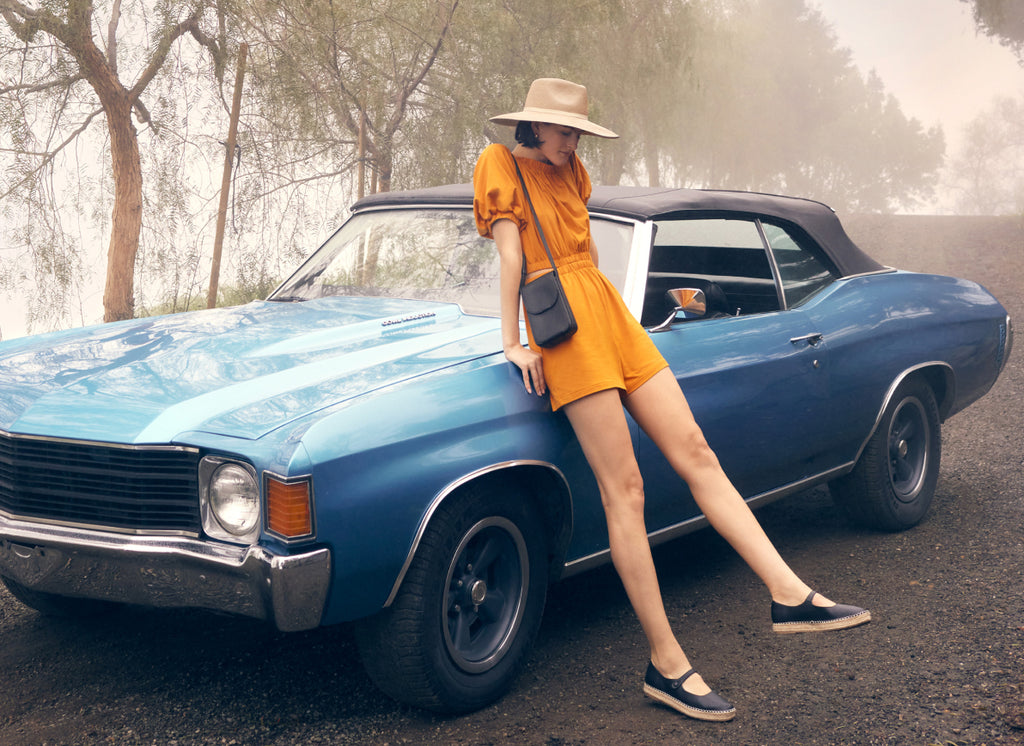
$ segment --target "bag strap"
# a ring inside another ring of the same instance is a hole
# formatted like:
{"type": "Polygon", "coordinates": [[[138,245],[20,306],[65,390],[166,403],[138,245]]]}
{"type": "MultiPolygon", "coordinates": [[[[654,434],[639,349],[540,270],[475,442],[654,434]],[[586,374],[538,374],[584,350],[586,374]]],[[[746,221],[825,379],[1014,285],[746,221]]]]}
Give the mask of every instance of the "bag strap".
{"type": "MultiPolygon", "coordinates": [[[[546,253],[556,277],[558,273],[543,230],[531,199],[516,158],[510,151],[521,185],[539,234],[546,253]]],[[[527,273],[527,264],[524,248],[523,253],[523,259],[520,288],[525,285],[527,273]]]]}

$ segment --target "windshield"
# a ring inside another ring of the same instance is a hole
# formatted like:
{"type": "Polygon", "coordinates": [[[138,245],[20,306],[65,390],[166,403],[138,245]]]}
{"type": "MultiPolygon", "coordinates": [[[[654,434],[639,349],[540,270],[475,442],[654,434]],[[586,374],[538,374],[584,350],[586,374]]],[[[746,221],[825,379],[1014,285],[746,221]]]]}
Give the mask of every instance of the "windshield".
{"type": "MultiPolygon", "coordinates": [[[[382,210],[355,214],[277,290],[267,299],[274,301],[301,301],[341,295],[417,299],[458,303],[466,313],[496,316],[500,314],[499,281],[499,256],[492,240],[483,238],[478,234],[471,209],[420,208],[382,210]]],[[[601,268],[621,291],[632,226],[595,220],[592,228],[600,249],[601,268]]]]}

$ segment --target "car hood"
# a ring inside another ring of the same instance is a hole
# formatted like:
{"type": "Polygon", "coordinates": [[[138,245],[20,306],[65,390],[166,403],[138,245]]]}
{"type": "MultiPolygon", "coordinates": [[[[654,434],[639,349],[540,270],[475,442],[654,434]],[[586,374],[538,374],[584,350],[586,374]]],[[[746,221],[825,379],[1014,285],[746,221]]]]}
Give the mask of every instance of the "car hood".
{"type": "Polygon", "coordinates": [[[499,319],[466,315],[455,305],[389,299],[337,297],[299,303],[254,302],[244,306],[130,321],[24,338],[0,344],[0,429],[22,434],[124,443],[167,443],[185,431],[199,431],[253,440],[295,419],[357,396],[500,350],[499,319]]]}

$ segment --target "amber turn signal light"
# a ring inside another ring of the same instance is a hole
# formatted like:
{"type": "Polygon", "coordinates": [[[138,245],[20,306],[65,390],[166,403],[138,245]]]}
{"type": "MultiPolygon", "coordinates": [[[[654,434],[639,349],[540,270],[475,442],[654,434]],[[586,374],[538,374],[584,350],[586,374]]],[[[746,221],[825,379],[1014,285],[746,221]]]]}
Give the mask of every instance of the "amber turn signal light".
{"type": "Polygon", "coordinates": [[[272,477],[267,477],[266,484],[267,508],[267,523],[269,530],[287,539],[293,539],[312,535],[312,513],[310,484],[308,480],[290,483],[282,482],[272,477]]]}

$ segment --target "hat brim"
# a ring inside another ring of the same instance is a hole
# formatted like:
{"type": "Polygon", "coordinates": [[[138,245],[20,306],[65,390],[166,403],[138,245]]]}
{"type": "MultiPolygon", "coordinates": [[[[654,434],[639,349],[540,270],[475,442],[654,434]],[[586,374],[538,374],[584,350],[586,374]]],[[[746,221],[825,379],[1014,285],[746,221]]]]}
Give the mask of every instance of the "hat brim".
{"type": "Polygon", "coordinates": [[[492,117],[488,120],[499,125],[514,126],[523,121],[556,124],[575,128],[585,133],[608,139],[618,138],[619,134],[592,122],[588,119],[570,114],[546,109],[526,110],[492,117]]]}

